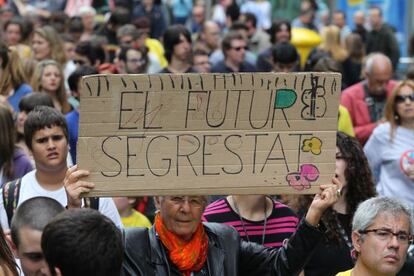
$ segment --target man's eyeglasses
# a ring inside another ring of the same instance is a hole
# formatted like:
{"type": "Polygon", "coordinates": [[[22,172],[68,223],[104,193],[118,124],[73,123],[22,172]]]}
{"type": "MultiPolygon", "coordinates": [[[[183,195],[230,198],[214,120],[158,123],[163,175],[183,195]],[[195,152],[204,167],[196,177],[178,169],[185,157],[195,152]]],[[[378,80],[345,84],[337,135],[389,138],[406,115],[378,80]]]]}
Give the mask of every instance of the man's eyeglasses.
{"type": "Polygon", "coordinates": [[[398,242],[402,244],[408,244],[412,242],[413,237],[407,233],[402,231],[395,233],[393,232],[389,229],[369,229],[365,230],[361,230],[357,231],[361,234],[365,234],[372,233],[379,239],[385,241],[390,241],[394,235],[395,236],[396,236],[398,242]]]}
{"type": "Polygon", "coordinates": [[[169,197],[170,202],[171,200],[174,204],[178,205],[182,205],[187,201],[189,205],[195,208],[201,208],[205,205],[205,201],[204,199],[200,197],[186,196],[173,196],[169,197]]]}
{"type": "Polygon", "coordinates": [[[140,65],[142,65],[146,63],[145,59],[131,58],[133,59],[127,59],[127,62],[134,63],[140,65]]]}
{"type": "Polygon", "coordinates": [[[241,51],[242,49],[247,50],[248,50],[248,47],[246,46],[240,46],[238,47],[231,47],[231,49],[234,49],[236,51],[241,51]]]}
{"type": "Polygon", "coordinates": [[[406,102],[407,98],[408,100],[409,98],[410,102],[414,102],[414,93],[412,93],[408,95],[397,95],[395,98],[395,102],[398,103],[402,103],[406,102]]]}

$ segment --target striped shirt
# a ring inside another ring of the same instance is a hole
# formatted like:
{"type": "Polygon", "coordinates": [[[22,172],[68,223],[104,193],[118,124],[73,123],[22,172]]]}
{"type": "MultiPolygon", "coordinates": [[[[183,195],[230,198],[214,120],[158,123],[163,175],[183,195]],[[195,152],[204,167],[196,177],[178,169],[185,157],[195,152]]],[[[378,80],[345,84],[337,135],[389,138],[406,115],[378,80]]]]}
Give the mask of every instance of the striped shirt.
{"type": "Polygon", "coordinates": [[[265,230],[263,234],[264,227],[264,220],[260,221],[251,221],[243,218],[244,227],[239,215],[232,209],[226,197],[210,203],[205,210],[203,216],[203,221],[222,223],[232,226],[238,231],[242,239],[246,241],[250,241],[262,244],[263,235],[265,235],[265,237],[263,245],[267,247],[273,247],[277,248],[282,246],[284,240],[289,238],[296,230],[297,225],[299,221],[296,215],[290,208],[283,204],[272,199],[274,206],[272,213],[267,219],[265,230]]]}

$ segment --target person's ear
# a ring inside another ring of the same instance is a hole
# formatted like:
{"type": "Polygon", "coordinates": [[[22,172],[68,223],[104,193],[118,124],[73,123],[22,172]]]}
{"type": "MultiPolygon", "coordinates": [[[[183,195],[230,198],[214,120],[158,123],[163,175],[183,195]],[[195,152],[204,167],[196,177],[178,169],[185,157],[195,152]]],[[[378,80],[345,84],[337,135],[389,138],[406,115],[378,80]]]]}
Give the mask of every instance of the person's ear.
{"type": "Polygon", "coordinates": [[[360,253],[361,246],[362,242],[361,233],[360,235],[357,231],[353,231],[351,237],[352,239],[352,243],[354,248],[357,253],[360,253]]]}
{"type": "Polygon", "coordinates": [[[154,199],[156,209],[159,210],[161,209],[161,201],[162,197],[160,196],[155,196],[154,199]]]}
{"type": "Polygon", "coordinates": [[[10,235],[6,235],[6,241],[14,256],[16,257],[18,256],[18,252],[17,247],[13,241],[12,240],[10,235]]]}
{"type": "Polygon", "coordinates": [[[60,270],[60,269],[55,267],[55,275],[58,276],[62,276],[62,274],[60,270]]]}

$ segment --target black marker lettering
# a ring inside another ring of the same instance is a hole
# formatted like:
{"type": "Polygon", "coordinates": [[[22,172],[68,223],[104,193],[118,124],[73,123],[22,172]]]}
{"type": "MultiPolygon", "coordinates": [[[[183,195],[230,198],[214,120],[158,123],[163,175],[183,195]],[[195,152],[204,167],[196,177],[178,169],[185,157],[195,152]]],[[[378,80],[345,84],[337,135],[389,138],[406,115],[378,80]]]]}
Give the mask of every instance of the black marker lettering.
{"type": "Polygon", "coordinates": [[[119,118],[118,129],[137,129],[137,126],[133,127],[123,127],[122,124],[122,115],[124,111],[132,111],[132,109],[128,108],[123,108],[124,99],[124,95],[131,94],[141,94],[144,92],[140,91],[132,91],[134,92],[128,91],[123,91],[125,92],[121,92],[120,106],[119,113],[119,118]]]}
{"type": "Polygon", "coordinates": [[[223,135],[203,135],[203,141],[202,158],[202,169],[203,175],[219,175],[219,172],[206,172],[206,156],[212,155],[212,153],[207,153],[206,150],[206,142],[209,137],[220,137],[223,135]]]}
{"type": "MultiPolygon", "coordinates": [[[[220,127],[224,123],[226,116],[227,112],[227,108],[229,95],[229,90],[227,90],[225,107],[224,114],[222,117],[222,120],[216,124],[215,125],[210,123],[209,120],[209,113],[210,105],[211,91],[208,92],[208,98],[206,114],[206,122],[209,127],[215,128],[220,127]]],[[[213,115],[210,117],[214,117],[213,115]]]]}
{"type": "MultiPolygon", "coordinates": [[[[145,105],[144,110],[144,116],[143,129],[162,129],[162,127],[160,126],[151,126],[147,125],[146,121],[147,117],[147,115],[151,114],[154,110],[151,111],[147,113],[148,107],[147,107],[150,101],[149,102],[148,97],[149,91],[146,91],[145,105]]],[[[155,119],[157,113],[156,112],[151,122],[155,119]]]]}
{"type": "Polygon", "coordinates": [[[256,137],[261,136],[268,136],[268,134],[267,133],[263,134],[260,134],[255,133],[251,134],[246,134],[246,138],[248,136],[254,136],[254,142],[253,159],[253,168],[252,173],[255,174],[256,157],[257,143],[258,138],[256,137]]]}
{"type": "Polygon", "coordinates": [[[171,166],[171,162],[172,162],[170,158],[162,158],[162,161],[167,161],[168,165],[168,169],[163,173],[162,174],[158,174],[154,171],[152,169],[150,163],[150,153],[149,155],[151,144],[152,144],[154,140],[159,140],[157,139],[163,138],[167,140],[169,140],[170,139],[166,136],[160,135],[161,136],[156,136],[151,139],[148,144],[146,152],[146,158],[147,166],[151,173],[155,176],[159,177],[167,175],[170,171],[171,166]]]}
{"type": "Polygon", "coordinates": [[[223,172],[227,174],[239,174],[242,172],[243,168],[243,162],[240,156],[235,152],[231,149],[229,148],[228,143],[229,139],[233,137],[237,137],[240,139],[241,139],[241,135],[230,135],[226,137],[224,141],[224,145],[226,149],[237,157],[240,163],[240,169],[237,171],[230,171],[225,169],[225,167],[222,167],[223,172]]]}
{"type": "Polygon", "coordinates": [[[186,116],[185,123],[185,128],[187,128],[188,124],[188,117],[189,111],[195,111],[198,110],[194,108],[190,108],[190,100],[191,94],[196,93],[204,93],[204,94],[208,92],[204,91],[188,91],[187,98],[186,116]]]}
{"type": "MultiPolygon", "coordinates": [[[[113,160],[118,164],[119,168],[119,169],[115,174],[111,175],[105,173],[101,171],[101,174],[106,177],[114,177],[118,176],[121,172],[122,170],[122,166],[120,162],[114,157],[108,154],[105,149],[105,144],[108,140],[112,138],[116,138],[121,141],[122,139],[121,137],[117,136],[110,136],[106,138],[102,141],[101,148],[102,152],[108,157],[113,160]]],[[[111,167],[112,169],[112,166],[111,167]]]]}
{"type": "Polygon", "coordinates": [[[138,136],[127,136],[127,177],[132,176],[144,176],[144,174],[130,174],[130,157],[133,156],[138,156],[135,154],[130,154],[130,146],[129,141],[135,139],[145,139],[146,137],[145,135],[142,135],[138,136]]]}
{"type": "Polygon", "coordinates": [[[198,175],[189,157],[190,156],[194,154],[199,150],[201,145],[199,140],[196,136],[189,134],[183,134],[181,135],[177,135],[177,146],[176,165],[176,176],[179,176],[179,169],[180,165],[179,164],[179,158],[182,157],[186,157],[195,175],[198,176],[198,175]],[[197,142],[197,147],[193,152],[186,154],[181,154],[180,151],[180,140],[184,140],[188,141],[186,142],[195,145],[191,141],[192,138],[196,140],[197,142]],[[184,137],[188,137],[185,139],[184,138],[184,137]]]}
{"type": "Polygon", "coordinates": [[[270,150],[266,159],[261,170],[261,174],[263,172],[268,160],[284,160],[285,165],[287,170],[287,172],[289,172],[289,168],[288,165],[284,151],[283,145],[279,134],[277,134],[277,135],[270,150]],[[270,157],[271,154],[274,148],[277,141],[279,141],[279,143],[282,153],[283,157],[270,157]]]}

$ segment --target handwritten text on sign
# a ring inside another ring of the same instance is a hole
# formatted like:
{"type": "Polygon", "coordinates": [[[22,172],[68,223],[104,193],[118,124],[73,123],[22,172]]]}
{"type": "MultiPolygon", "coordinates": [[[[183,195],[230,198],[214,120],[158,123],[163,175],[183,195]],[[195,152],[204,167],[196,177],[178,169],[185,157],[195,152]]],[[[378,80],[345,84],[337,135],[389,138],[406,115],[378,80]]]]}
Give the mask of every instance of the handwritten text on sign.
{"type": "Polygon", "coordinates": [[[97,75],[84,78],[81,99],[81,112],[78,154],[80,167],[91,170],[90,180],[97,184],[92,195],[148,195],[183,194],[265,194],[288,193],[314,193],[319,183],[329,182],[334,172],[335,141],[337,125],[338,101],[341,86],[339,73],[307,73],[287,74],[261,73],[257,74],[113,75],[97,75]]]}

